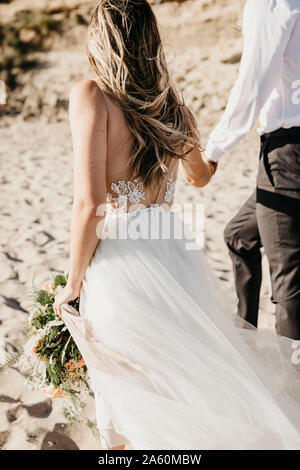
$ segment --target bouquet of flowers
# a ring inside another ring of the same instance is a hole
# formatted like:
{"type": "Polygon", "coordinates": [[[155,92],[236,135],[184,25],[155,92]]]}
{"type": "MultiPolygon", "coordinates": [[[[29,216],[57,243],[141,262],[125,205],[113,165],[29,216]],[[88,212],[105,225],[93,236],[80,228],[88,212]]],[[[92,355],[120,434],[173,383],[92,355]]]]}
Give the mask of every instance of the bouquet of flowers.
{"type": "MultiPolygon", "coordinates": [[[[25,324],[26,342],[21,351],[13,357],[9,358],[6,364],[2,365],[1,369],[9,367],[21,367],[30,371],[26,381],[29,388],[33,390],[42,390],[52,398],[65,398],[65,416],[71,425],[84,421],[97,437],[97,429],[95,423],[89,420],[85,412],[85,403],[81,396],[89,390],[87,368],[83,358],[65,324],[55,313],[53,307],[55,296],[66,284],[67,280],[65,276],[58,274],[45,283],[43,289],[39,290],[34,286],[32,294],[33,302],[25,324]]],[[[79,297],[69,304],[79,312],[79,297]]]]}

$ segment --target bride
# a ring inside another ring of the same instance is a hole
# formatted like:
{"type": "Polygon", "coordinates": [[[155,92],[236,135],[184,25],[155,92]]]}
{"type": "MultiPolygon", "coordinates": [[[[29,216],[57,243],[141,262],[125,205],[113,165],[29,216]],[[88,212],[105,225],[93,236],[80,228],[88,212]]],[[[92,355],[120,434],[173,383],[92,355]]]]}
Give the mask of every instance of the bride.
{"type": "Polygon", "coordinates": [[[96,80],[85,80],[72,87],[70,99],[70,119],[74,150],[74,195],[71,226],[70,266],[67,286],[55,299],[55,310],[61,315],[85,358],[95,396],[97,422],[104,448],[123,449],[127,444],[136,449],[300,449],[299,375],[293,362],[294,344],[286,338],[259,332],[232,315],[234,306],[209,269],[202,251],[188,251],[186,229],[180,239],[171,231],[167,238],[160,229],[167,224],[174,229],[184,222],[171,209],[178,168],[180,164],[188,182],[197,187],[207,185],[216,168],[201,154],[196,123],[188,108],[182,103],[170,81],[154,14],[146,0],[101,0],[92,15],[88,33],[88,56],[96,75],[96,80]],[[80,295],[80,316],[66,303],[80,295]],[[143,236],[150,230],[151,236],[143,236]]]}

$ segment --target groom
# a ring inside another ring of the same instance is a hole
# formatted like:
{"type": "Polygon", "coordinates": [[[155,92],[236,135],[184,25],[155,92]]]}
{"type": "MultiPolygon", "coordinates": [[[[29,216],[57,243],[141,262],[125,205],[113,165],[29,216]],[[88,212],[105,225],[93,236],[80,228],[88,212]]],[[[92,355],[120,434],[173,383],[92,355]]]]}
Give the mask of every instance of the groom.
{"type": "Polygon", "coordinates": [[[260,115],[260,126],[258,130],[261,140],[261,148],[256,190],[225,229],[225,239],[232,260],[236,286],[239,301],[238,314],[256,327],[257,321],[262,272],[261,265],[261,247],[264,247],[269,262],[272,285],[272,300],[276,307],[276,329],[278,334],[299,340],[300,336],[300,0],[248,0],[245,7],[243,23],[244,49],[238,78],[233,88],[224,114],[209,138],[206,153],[209,160],[216,162],[224,152],[231,150],[251,129],[260,115]]]}

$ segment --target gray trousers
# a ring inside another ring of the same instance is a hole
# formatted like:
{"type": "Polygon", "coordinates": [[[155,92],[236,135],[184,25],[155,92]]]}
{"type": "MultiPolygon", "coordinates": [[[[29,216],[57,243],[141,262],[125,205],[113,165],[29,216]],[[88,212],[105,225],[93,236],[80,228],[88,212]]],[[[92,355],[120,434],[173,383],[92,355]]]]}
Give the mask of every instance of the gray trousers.
{"type": "Polygon", "coordinates": [[[233,265],[236,288],[239,301],[238,308],[238,314],[250,323],[257,327],[259,300],[262,277],[261,258],[261,249],[263,245],[269,263],[272,286],[272,301],[276,306],[276,329],[278,334],[294,339],[300,340],[300,128],[280,129],[262,137],[262,142],[256,190],[226,227],[224,234],[225,239],[233,265]]]}

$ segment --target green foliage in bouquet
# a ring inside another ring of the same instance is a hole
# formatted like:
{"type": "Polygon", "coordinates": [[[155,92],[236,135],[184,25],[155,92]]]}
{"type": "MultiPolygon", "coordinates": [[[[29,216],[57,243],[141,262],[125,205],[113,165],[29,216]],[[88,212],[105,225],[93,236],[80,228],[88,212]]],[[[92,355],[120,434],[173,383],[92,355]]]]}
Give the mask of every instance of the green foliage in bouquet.
{"type": "MultiPolygon", "coordinates": [[[[89,420],[85,411],[86,405],[81,396],[89,391],[87,368],[83,358],[76,344],[63,321],[55,313],[53,307],[55,296],[66,284],[67,280],[64,275],[56,275],[49,281],[45,283],[44,289],[38,289],[33,285],[32,297],[33,301],[25,326],[26,342],[21,352],[9,358],[5,364],[0,366],[0,370],[11,367],[22,366],[30,370],[27,379],[27,385],[33,390],[43,390],[52,398],[65,398],[65,415],[69,423],[73,426],[83,421],[90,427],[96,437],[98,433],[95,423],[89,420]]],[[[79,297],[69,304],[79,312],[79,297]]]]}

